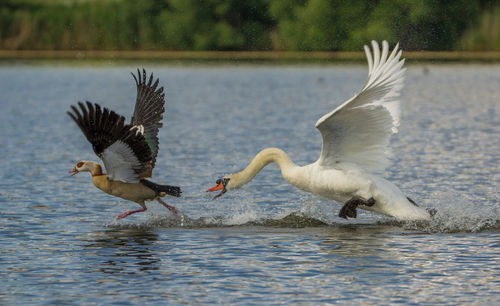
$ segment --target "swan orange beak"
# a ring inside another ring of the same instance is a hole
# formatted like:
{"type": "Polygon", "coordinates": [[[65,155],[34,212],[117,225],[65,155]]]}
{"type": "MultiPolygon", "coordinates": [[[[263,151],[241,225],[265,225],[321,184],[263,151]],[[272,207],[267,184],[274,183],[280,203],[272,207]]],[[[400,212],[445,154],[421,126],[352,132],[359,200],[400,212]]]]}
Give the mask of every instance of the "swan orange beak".
{"type": "Polygon", "coordinates": [[[208,189],[207,192],[218,191],[218,190],[222,190],[224,189],[224,185],[222,181],[219,184],[213,187],[208,189]]]}
{"type": "Polygon", "coordinates": [[[227,192],[226,185],[229,179],[218,179],[216,183],[217,185],[213,187],[208,189],[207,192],[217,191],[221,190],[221,192],[215,196],[214,195],[213,200],[221,196],[225,193],[227,192]]]}
{"type": "Polygon", "coordinates": [[[70,175],[73,176],[77,174],[78,173],[80,172],[75,168],[77,167],[74,168],[68,172],[72,174],[70,175]]]}

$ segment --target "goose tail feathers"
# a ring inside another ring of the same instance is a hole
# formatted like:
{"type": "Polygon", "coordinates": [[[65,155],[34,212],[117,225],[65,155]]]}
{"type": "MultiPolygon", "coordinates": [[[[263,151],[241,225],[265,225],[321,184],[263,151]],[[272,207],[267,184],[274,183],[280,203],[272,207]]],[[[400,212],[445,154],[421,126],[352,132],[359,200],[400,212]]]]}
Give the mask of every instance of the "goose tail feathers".
{"type": "Polygon", "coordinates": [[[159,196],[162,196],[162,193],[177,197],[180,197],[182,192],[180,187],[176,186],[164,185],[157,184],[147,180],[143,179],[139,181],[142,183],[142,184],[156,192],[159,196]]]}

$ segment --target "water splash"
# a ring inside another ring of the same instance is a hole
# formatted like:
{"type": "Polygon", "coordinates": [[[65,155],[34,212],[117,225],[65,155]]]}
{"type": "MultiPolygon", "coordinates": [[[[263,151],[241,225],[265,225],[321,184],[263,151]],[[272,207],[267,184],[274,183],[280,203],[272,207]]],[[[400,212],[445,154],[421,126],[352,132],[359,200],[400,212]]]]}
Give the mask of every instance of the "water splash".
{"type": "Polygon", "coordinates": [[[222,209],[209,216],[197,216],[165,214],[163,210],[156,212],[152,210],[151,214],[138,219],[130,218],[118,221],[114,219],[104,227],[130,229],[181,228],[198,228],[248,226],[280,227],[285,228],[322,227],[348,227],[360,228],[368,226],[396,226],[405,230],[432,233],[480,232],[500,229],[500,207],[491,203],[478,203],[466,197],[457,198],[456,193],[446,192],[430,194],[430,199],[424,201],[423,206],[436,208],[437,212],[431,221],[402,221],[370,212],[359,210],[357,219],[344,220],[337,217],[337,207],[333,207],[331,201],[319,201],[306,197],[298,199],[297,203],[274,213],[252,201],[237,200],[222,209]]]}
{"type": "Polygon", "coordinates": [[[415,229],[426,232],[433,233],[475,232],[490,230],[496,230],[500,228],[500,207],[488,205],[481,205],[466,199],[461,199],[450,197],[446,199],[437,201],[440,205],[436,205],[437,213],[431,221],[427,222],[405,222],[402,226],[406,229],[415,229]]]}
{"type": "Polygon", "coordinates": [[[192,219],[185,215],[154,215],[150,218],[142,222],[137,223],[112,221],[104,226],[111,228],[134,229],[175,228],[203,228],[218,227],[251,226],[277,227],[290,228],[321,227],[356,227],[374,226],[397,226],[406,230],[436,233],[476,232],[500,229],[500,221],[497,214],[493,216],[475,215],[468,214],[466,210],[458,213],[456,208],[450,209],[441,208],[432,221],[399,221],[390,218],[373,222],[366,222],[366,220],[348,223],[335,221],[330,222],[299,212],[292,212],[283,217],[277,218],[265,218],[259,217],[255,211],[229,216],[222,216],[204,217],[192,219]]]}

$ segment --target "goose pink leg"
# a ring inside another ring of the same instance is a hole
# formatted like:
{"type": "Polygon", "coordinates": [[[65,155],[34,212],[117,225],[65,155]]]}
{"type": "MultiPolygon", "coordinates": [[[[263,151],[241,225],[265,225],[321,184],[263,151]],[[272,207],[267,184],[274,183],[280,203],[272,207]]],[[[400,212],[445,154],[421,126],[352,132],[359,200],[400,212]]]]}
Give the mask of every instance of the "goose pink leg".
{"type": "Polygon", "coordinates": [[[145,206],[141,208],[140,209],[127,211],[118,215],[117,218],[117,219],[121,219],[126,217],[132,214],[140,212],[143,212],[147,210],[147,209],[145,206]]]}
{"type": "Polygon", "coordinates": [[[175,207],[170,205],[169,205],[164,202],[159,198],[158,197],[157,201],[168,209],[172,212],[176,214],[182,213],[175,207]]]}

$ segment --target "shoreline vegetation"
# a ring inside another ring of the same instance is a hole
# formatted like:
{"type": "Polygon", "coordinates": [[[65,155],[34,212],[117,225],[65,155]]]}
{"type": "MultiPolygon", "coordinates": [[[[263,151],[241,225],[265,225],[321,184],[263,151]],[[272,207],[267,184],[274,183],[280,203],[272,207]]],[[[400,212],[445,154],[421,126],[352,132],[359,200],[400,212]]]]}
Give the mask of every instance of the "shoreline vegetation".
{"type": "MultiPolygon", "coordinates": [[[[99,58],[113,56],[117,58],[204,59],[291,60],[339,60],[343,59],[356,60],[362,46],[372,40],[387,40],[392,47],[399,42],[401,49],[407,51],[500,51],[500,3],[496,0],[457,0],[453,1],[379,0],[370,1],[310,0],[140,0],[2,0],[0,4],[0,50],[12,50],[10,54],[3,51],[3,58],[99,58]]],[[[498,58],[494,53],[418,53],[415,57],[421,59],[460,60],[468,58],[479,60],[498,58]]]]}
{"type": "MultiPolygon", "coordinates": [[[[364,52],[343,51],[220,51],[130,51],[122,50],[118,51],[100,50],[0,50],[0,61],[19,60],[73,60],[77,61],[96,60],[141,60],[164,61],[197,61],[208,62],[212,61],[233,62],[297,62],[301,63],[318,62],[361,62],[365,60],[364,52]]],[[[411,62],[500,62],[500,51],[404,51],[404,57],[411,62]]]]}

